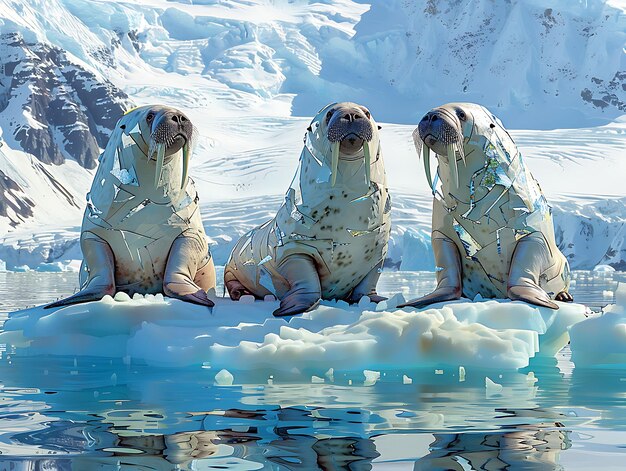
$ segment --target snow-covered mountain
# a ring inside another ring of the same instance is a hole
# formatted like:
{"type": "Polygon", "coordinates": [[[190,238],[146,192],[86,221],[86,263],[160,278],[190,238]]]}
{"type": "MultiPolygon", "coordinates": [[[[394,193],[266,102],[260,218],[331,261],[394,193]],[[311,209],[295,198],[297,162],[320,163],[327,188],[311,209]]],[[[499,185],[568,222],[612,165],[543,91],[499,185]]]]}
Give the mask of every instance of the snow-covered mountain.
{"type": "Polygon", "coordinates": [[[58,202],[58,212],[64,212],[65,208],[81,209],[82,198],[77,198],[84,186],[74,191],[65,179],[72,174],[65,169],[54,168],[69,160],[86,169],[95,169],[97,158],[120,114],[132,104],[125,93],[103,78],[72,61],[63,50],[48,43],[26,41],[20,32],[8,32],[0,31],[0,146],[0,184],[3,190],[0,194],[0,225],[16,226],[40,211],[39,205],[45,198],[58,202]],[[21,151],[26,155],[17,155],[15,151],[21,151]]]}
{"type": "Polygon", "coordinates": [[[166,96],[178,89],[202,89],[204,104],[217,105],[217,114],[252,108],[256,113],[309,116],[323,104],[339,98],[367,102],[381,121],[412,124],[429,108],[444,101],[476,101],[490,107],[513,128],[576,127],[603,124],[626,112],[626,2],[622,0],[321,0],[144,0],[133,2],[117,0],[1,0],[0,9],[3,31],[20,31],[28,41],[46,41],[67,51],[135,96],[147,99],[166,96]],[[163,80],[163,72],[172,74],[172,80],[163,80]]]}
{"type": "Polygon", "coordinates": [[[102,147],[116,116],[132,102],[139,104],[161,102],[183,108],[202,133],[191,170],[199,186],[207,232],[215,241],[216,260],[222,264],[236,237],[275,210],[296,166],[306,120],[289,116],[310,116],[331,100],[353,100],[367,104],[378,121],[408,125],[384,125],[383,136],[390,183],[395,194],[394,235],[390,264],[407,268],[429,268],[429,194],[410,141],[410,130],[428,108],[452,100],[484,103],[511,128],[556,131],[519,131],[516,137],[554,207],[562,247],[575,268],[587,268],[603,261],[621,268],[626,260],[624,189],[626,130],[620,118],[626,111],[626,1],[622,0],[369,0],[0,0],[0,35],[12,40],[0,47],[0,58],[21,56],[20,66],[30,74],[21,79],[5,72],[0,103],[13,103],[0,112],[4,143],[0,150],[0,257],[11,266],[80,257],[76,240],[96,147],[102,147]],[[39,130],[24,112],[28,99],[6,84],[21,80],[27,90],[49,91],[43,107],[47,122],[39,130]],[[14,135],[27,124],[43,137],[32,141],[14,135]],[[53,115],[70,119],[58,124],[53,115]],[[66,130],[62,137],[51,128],[66,130]],[[47,78],[33,81],[33,73],[47,78]]]}

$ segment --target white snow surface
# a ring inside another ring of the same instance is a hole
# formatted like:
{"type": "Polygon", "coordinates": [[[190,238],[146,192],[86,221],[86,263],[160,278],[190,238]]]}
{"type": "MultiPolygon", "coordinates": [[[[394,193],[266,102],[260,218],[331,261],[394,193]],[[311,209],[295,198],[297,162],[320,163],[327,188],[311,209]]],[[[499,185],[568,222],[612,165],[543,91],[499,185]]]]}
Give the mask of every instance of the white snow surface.
{"type": "Polygon", "coordinates": [[[615,293],[615,304],[608,305],[601,313],[593,316],[571,327],[570,331],[571,341],[572,360],[577,368],[615,368],[622,369],[626,367],[626,283],[620,283],[615,293]]]}
{"type": "Polygon", "coordinates": [[[363,300],[358,306],[325,301],[314,311],[290,318],[273,318],[270,313],[278,306],[278,301],[237,302],[217,297],[213,310],[157,295],[136,296],[131,299],[122,292],[113,297],[105,296],[103,300],[47,311],[40,307],[12,313],[4,326],[0,339],[13,354],[24,356],[50,355],[95,356],[143,362],[160,367],[203,365],[217,371],[228,369],[219,379],[230,382],[228,373],[237,378],[237,371],[273,370],[324,377],[331,367],[335,371],[404,371],[417,368],[435,368],[512,370],[526,366],[534,356],[554,356],[568,341],[568,328],[585,318],[585,306],[559,303],[559,310],[534,307],[524,303],[494,300],[479,302],[464,300],[431,306],[425,310],[385,308],[363,300]]]}

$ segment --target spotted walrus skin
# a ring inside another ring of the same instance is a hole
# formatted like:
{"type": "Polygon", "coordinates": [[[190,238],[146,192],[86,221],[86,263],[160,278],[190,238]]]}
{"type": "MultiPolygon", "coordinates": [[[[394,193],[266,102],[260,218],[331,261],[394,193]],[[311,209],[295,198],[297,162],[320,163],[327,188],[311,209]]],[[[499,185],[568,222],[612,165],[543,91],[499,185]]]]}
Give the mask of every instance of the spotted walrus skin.
{"type": "Polygon", "coordinates": [[[390,203],[377,126],[367,109],[354,103],[330,104],[320,111],[308,127],[297,173],[275,218],[244,235],[235,246],[225,270],[225,284],[232,299],[237,299],[243,294],[252,294],[259,298],[271,294],[281,299],[281,306],[274,314],[278,316],[297,314],[314,308],[321,298],[354,301],[367,294],[374,302],[384,299],[376,294],[376,285],[387,250],[390,228],[390,203]]]}
{"type": "Polygon", "coordinates": [[[421,121],[413,136],[419,153],[423,153],[427,177],[434,195],[432,223],[432,242],[437,268],[437,287],[433,293],[405,305],[422,307],[432,303],[457,299],[463,296],[472,299],[478,294],[486,298],[508,298],[557,309],[558,305],[552,301],[572,301],[568,291],[570,278],[568,262],[556,245],[551,210],[538,184],[527,168],[517,147],[498,119],[483,106],[467,103],[452,103],[431,110],[421,121]],[[431,177],[429,156],[431,149],[437,154],[438,170],[434,183],[431,177]]]}
{"type": "Polygon", "coordinates": [[[177,109],[163,106],[144,106],[130,111],[119,120],[103,153],[87,199],[87,207],[84,214],[80,239],[84,260],[81,270],[81,291],[66,299],[53,303],[46,307],[55,307],[100,299],[104,295],[122,291],[131,294],[161,293],[197,304],[213,306],[205,292],[215,286],[215,273],[200,216],[197,193],[192,180],[187,177],[188,168],[195,131],[189,119],[177,109]]]}

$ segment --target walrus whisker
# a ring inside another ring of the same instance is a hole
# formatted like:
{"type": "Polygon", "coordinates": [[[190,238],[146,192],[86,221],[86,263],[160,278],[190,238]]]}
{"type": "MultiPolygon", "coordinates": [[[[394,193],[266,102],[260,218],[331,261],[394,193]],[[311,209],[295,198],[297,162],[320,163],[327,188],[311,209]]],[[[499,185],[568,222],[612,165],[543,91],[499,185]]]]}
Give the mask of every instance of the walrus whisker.
{"type": "Polygon", "coordinates": [[[331,170],[331,186],[335,186],[337,176],[340,145],[340,141],[336,141],[332,143],[331,170]]]}
{"type": "Polygon", "coordinates": [[[363,145],[364,155],[364,163],[365,169],[366,181],[368,185],[369,186],[371,182],[371,157],[369,143],[368,141],[364,141],[363,145]]]}
{"type": "Polygon", "coordinates": [[[155,187],[157,187],[161,178],[162,171],[164,163],[164,159],[166,146],[162,144],[157,144],[156,159],[155,179],[154,181],[155,187]]]}

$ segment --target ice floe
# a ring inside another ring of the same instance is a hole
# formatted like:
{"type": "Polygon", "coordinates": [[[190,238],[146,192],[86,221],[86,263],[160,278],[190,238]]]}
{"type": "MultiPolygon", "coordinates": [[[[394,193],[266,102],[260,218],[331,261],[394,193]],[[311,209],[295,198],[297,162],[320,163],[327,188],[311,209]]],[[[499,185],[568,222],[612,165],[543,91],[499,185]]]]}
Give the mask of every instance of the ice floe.
{"type": "Polygon", "coordinates": [[[329,372],[370,371],[366,376],[372,382],[381,371],[406,371],[417,368],[473,369],[511,370],[526,367],[533,356],[554,356],[569,340],[568,327],[585,319],[585,306],[561,303],[557,311],[516,302],[497,300],[474,302],[467,300],[435,305],[420,311],[411,308],[378,310],[375,304],[362,302],[351,306],[344,302],[324,302],[314,311],[290,318],[275,318],[270,314],[278,305],[278,301],[235,302],[217,297],[213,310],[157,295],[129,297],[119,292],[115,297],[106,296],[100,301],[70,306],[54,311],[39,307],[12,313],[0,334],[0,342],[7,344],[7,351],[19,356],[58,355],[109,357],[161,367],[203,366],[218,370],[227,369],[236,379],[238,371],[271,370],[328,377],[329,372]]]}

